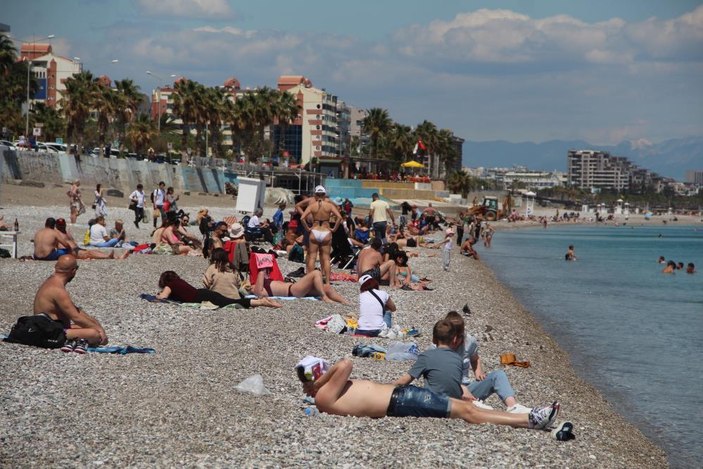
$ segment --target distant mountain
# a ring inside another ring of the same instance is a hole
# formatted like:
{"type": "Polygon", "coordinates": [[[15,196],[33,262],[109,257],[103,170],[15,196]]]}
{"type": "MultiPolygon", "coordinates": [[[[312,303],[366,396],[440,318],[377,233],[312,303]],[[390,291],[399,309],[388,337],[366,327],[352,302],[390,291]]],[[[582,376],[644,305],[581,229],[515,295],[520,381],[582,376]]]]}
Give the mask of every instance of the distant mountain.
{"type": "Polygon", "coordinates": [[[570,141],[554,140],[541,143],[526,142],[516,143],[504,141],[491,141],[479,142],[466,140],[463,147],[463,165],[473,167],[511,167],[515,165],[525,166],[529,169],[567,171],[567,154],[569,149],[591,149],[609,152],[613,155],[626,157],[639,166],[657,173],[662,176],[672,177],[679,181],[683,180],[686,170],[703,170],[703,137],[691,137],[689,138],[673,139],[658,143],[652,143],[646,140],[625,141],[615,145],[597,145],[577,140],[570,141]]]}

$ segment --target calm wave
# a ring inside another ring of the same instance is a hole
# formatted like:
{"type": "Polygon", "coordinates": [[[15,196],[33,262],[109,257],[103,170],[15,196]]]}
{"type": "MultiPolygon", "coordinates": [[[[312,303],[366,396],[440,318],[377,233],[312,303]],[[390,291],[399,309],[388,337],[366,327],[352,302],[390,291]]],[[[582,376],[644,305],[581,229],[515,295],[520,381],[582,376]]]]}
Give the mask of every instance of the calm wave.
{"type": "Polygon", "coordinates": [[[597,386],[620,411],[667,451],[672,467],[696,467],[703,459],[703,428],[700,424],[703,416],[703,259],[703,226],[628,226],[618,227],[570,226],[501,231],[494,236],[492,248],[479,251],[485,261],[571,356],[575,367],[582,377],[597,386]],[[692,261],[700,272],[691,275],[679,270],[673,275],[661,274],[662,266],[656,262],[659,256],[686,264],[692,261]],[[569,244],[575,245],[577,262],[565,262],[564,255],[569,244]]]}

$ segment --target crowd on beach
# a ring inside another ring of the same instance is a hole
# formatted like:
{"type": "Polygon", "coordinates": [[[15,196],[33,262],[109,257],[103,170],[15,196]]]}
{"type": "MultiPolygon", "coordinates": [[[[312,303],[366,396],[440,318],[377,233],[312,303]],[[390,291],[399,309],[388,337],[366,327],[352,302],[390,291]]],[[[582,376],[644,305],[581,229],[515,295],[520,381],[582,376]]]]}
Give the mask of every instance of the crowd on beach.
{"type": "MultiPolygon", "coordinates": [[[[108,207],[100,185],[95,187],[90,226],[79,243],[63,218],[48,218],[34,236],[34,254],[23,259],[54,262],[54,273],[39,288],[34,299],[33,315],[20,318],[10,334],[9,341],[79,353],[108,344],[108,335],[98,320],[76,305],[65,287],[78,274],[79,260],[124,260],[134,254],[193,256],[208,258],[209,264],[202,277],[201,288],[187,282],[175,271],[165,270],[158,279],[159,293],[142,297],[153,302],[206,303],[215,307],[253,308],[258,307],[283,308],[281,299],[315,297],[327,303],[346,305],[353,304],[333,287],[333,280],[359,283],[358,313],[352,333],[359,337],[390,337],[394,327],[393,314],[396,308],[391,295],[433,290],[430,279],[412,270],[408,261],[413,257],[439,257],[444,271],[449,271],[455,243],[464,256],[480,259],[474,247],[480,241],[489,249],[495,229],[479,215],[461,211],[457,217],[447,217],[429,203],[424,209],[404,201],[398,214],[378,194],[374,194],[368,211],[355,209],[350,199],[330,198],[324,186],[317,186],[312,194],[297,196],[290,212],[286,201],[281,201],[271,220],[265,219],[260,208],[240,219],[232,215],[216,221],[204,207],[193,218],[178,207],[179,196],[162,182],[148,196],[140,183],[129,196],[129,207],[134,213],[134,228],[151,227],[150,243],[137,243],[128,237],[124,221],[116,218],[108,230],[108,207]],[[277,265],[279,255],[305,265],[284,276],[277,265]]],[[[333,414],[375,417],[389,416],[458,417],[470,423],[489,423],[536,429],[553,429],[560,409],[558,401],[548,406],[529,407],[520,405],[504,371],[484,372],[479,356],[477,339],[464,331],[464,316],[452,310],[436,323],[431,334],[434,347],[421,353],[410,370],[391,385],[351,380],[352,363],[345,359],[330,367],[322,358],[301,363],[304,389],[322,411],[333,414]],[[494,410],[482,401],[494,393],[499,396],[507,411],[494,410]],[[409,384],[422,376],[426,385],[421,388],[409,384]],[[310,366],[318,370],[308,374],[310,366]]],[[[74,181],[67,193],[71,226],[86,212],[79,181],[74,181]]],[[[572,424],[563,422],[556,426],[558,440],[572,439],[572,424]]]]}

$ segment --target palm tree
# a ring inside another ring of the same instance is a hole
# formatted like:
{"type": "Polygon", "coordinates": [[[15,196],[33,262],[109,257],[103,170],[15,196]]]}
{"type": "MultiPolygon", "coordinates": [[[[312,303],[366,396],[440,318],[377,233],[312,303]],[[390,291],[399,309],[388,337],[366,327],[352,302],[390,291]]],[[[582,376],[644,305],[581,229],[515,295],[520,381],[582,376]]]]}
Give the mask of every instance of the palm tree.
{"type": "Polygon", "coordinates": [[[391,157],[398,162],[405,162],[411,154],[416,141],[410,127],[402,124],[394,123],[388,138],[389,149],[391,153],[391,157]]]}
{"type": "Polygon", "coordinates": [[[9,73],[10,69],[12,69],[16,62],[18,57],[17,50],[12,40],[4,33],[0,33],[0,74],[4,74],[9,73]]]}
{"type": "Polygon", "coordinates": [[[278,125],[278,141],[275,149],[280,154],[286,149],[285,134],[288,125],[298,117],[302,108],[298,105],[296,97],[288,92],[276,90],[274,98],[273,109],[275,120],[278,125]]]}
{"type": "Polygon", "coordinates": [[[89,71],[85,71],[68,78],[64,81],[65,89],[62,93],[62,97],[60,101],[63,114],[67,122],[67,138],[71,141],[82,144],[85,130],[85,126],[92,108],[93,98],[94,80],[92,75],[89,71]]]}
{"type": "MultiPolygon", "coordinates": [[[[222,138],[221,127],[224,119],[226,104],[228,98],[223,89],[215,87],[210,87],[205,90],[205,104],[204,108],[212,137],[210,145],[214,148],[213,156],[217,157],[221,155],[222,138]]],[[[207,148],[205,153],[207,156],[207,148]]]]}
{"type": "Polygon", "coordinates": [[[139,154],[143,154],[150,144],[152,140],[156,135],[153,123],[147,114],[139,114],[135,120],[130,125],[126,135],[132,145],[133,150],[139,154]]]}
{"type": "Polygon", "coordinates": [[[428,156],[430,163],[430,171],[435,172],[435,166],[433,163],[433,158],[436,153],[436,151],[438,144],[438,133],[436,125],[429,121],[425,120],[415,128],[415,135],[417,140],[421,140],[426,148],[425,152],[428,156]]]}
{"type": "Polygon", "coordinates": [[[367,110],[367,116],[363,119],[362,128],[365,134],[369,136],[372,146],[372,154],[373,158],[378,158],[379,154],[380,144],[390,131],[392,127],[392,121],[387,110],[379,108],[372,108],[367,110]]]}
{"type": "Polygon", "coordinates": [[[452,192],[461,194],[462,198],[467,198],[469,193],[477,187],[477,183],[475,179],[463,170],[461,171],[457,171],[451,174],[448,179],[448,187],[452,192]]]}
{"type": "Polygon", "coordinates": [[[139,86],[135,84],[131,79],[115,80],[115,89],[117,94],[116,119],[118,127],[118,138],[121,143],[125,140],[127,126],[135,119],[140,103],[144,100],[144,96],[139,91],[139,86]]]}
{"type": "Polygon", "coordinates": [[[190,131],[190,126],[197,122],[197,115],[199,106],[198,99],[198,83],[184,78],[179,80],[175,84],[173,97],[174,101],[173,112],[176,116],[180,118],[182,122],[181,135],[181,141],[182,151],[185,151],[188,146],[188,138],[190,131]]]}
{"type": "Polygon", "coordinates": [[[436,152],[439,157],[440,163],[443,167],[443,170],[439,173],[446,173],[447,169],[457,161],[459,155],[456,146],[454,134],[450,129],[440,129],[437,135],[437,147],[436,152]]]}

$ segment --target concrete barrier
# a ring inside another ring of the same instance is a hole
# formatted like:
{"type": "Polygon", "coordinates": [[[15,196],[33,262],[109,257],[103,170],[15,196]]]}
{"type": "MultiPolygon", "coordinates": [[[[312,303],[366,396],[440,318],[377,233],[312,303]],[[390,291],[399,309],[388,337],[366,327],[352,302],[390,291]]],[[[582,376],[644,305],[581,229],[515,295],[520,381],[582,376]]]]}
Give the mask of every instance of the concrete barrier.
{"type": "Polygon", "coordinates": [[[131,193],[138,183],[142,183],[147,191],[156,186],[163,180],[167,186],[172,186],[179,192],[186,191],[212,193],[224,193],[226,182],[237,184],[237,174],[220,168],[194,167],[129,159],[97,158],[83,155],[78,159],[71,155],[58,155],[39,152],[0,150],[0,182],[14,184],[21,180],[47,183],[64,184],[79,179],[83,185],[89,187],[100,183],[105,189],[116,189],[125,193],[131,193]]]}

